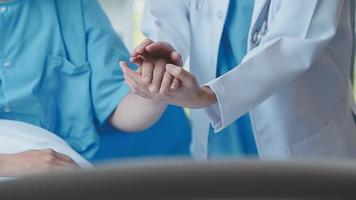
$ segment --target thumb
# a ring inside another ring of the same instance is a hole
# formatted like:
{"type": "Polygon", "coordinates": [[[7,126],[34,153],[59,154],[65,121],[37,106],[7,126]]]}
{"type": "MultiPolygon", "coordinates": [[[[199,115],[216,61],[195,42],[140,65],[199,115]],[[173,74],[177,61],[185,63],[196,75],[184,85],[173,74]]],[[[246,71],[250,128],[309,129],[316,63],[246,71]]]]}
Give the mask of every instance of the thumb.
{"type": "Polygon", "coordinates": [[[120,61],[119,64],[123,73],[130,76],[135,77],[139,76],[140,70],[141,70],[139,67],[137,71],[132,70],[129,66],[127,62],[123,61],[120,61]]]}
{"type": "Polygon", "coordinates": [[[147,38],[147,39],[144,40],[140,45],[135,48],[131,54],[131,57],[134,57],[144,54],[146,50],[146,47],[153,43],[153,41],[147,38]]]}
{"type": "Polygon", "coordinates": [[[184,84],[190,83],[193,77],[192,76],[192,75],[181,67],[175,65],[169,64],[166,67],[166,69],[171,75],[180,80],[184,84]]]}
{"type": "Polygon", "coordinates": [[[174,64],[179,66],[183,66],[183,63],[181,55],[176,51],[175,51],[171,53],[171,59],[173,63],[174,64]]]}
{"type": "Polygon", "coordinates": [[[149,55],[156,57],[162,57],[169,60],[171,53],[175,51],[174,49],[169,43],[165,42],[154,42],[146,47],[146,51],[150,54],[149,55]]]}

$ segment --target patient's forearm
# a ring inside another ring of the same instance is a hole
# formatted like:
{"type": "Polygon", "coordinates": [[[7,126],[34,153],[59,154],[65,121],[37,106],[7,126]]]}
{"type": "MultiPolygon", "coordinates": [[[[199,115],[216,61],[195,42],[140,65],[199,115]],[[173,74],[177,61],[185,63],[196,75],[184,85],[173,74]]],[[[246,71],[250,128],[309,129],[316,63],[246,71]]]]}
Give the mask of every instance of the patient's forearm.
{"type": "Polygon", "coordinates": [[[134,132],[141,131],[148,128],[158,121],[162,114],[166,108],[166,104],[149,100],[133,94],[130,94],[124,98],[119,105],[116,110],[113,114],[110,120],[111,124],[116,128],[128,132],[134,132]]]}

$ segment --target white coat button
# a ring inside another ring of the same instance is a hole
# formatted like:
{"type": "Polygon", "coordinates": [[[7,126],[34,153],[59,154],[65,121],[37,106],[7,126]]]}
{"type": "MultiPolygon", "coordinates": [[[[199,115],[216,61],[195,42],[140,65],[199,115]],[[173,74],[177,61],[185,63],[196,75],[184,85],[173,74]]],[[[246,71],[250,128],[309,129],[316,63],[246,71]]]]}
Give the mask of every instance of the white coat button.
{"type": "Polygon", "coordinates": [[[223,20],[224,18],[224,12],[223,11],[219,11],[217,14],[217,16],[219,20],[223,20]]]}
{"type": "Polygon", "coordinates": [[[204,8],[204,0],[198,0],[196,6],[196,10],[200,10],[204,8]]]}
{"type": "Polygon", "coordinates": [[[0,14],[2,14],[6,12],[7,10],[7,8],[5,7],[0,7],[0,14]]]}

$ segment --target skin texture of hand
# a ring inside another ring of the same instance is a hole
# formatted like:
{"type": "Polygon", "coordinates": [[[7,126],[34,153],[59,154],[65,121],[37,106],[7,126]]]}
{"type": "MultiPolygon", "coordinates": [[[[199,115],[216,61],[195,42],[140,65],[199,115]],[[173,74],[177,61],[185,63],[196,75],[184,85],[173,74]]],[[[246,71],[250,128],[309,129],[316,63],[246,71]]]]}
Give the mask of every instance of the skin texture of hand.
{"type": "Polygon", "coordinates": [[[136,63],[140,68],[139,72],[134,72],[128,68],[126,63],[119,63],[125,75],[126,81],[134,93],[138,95],[152,100],[166,102],[166,103],[190,108],[202,108],[211,105],[217,101],[214,92],[208,87],[200,87],[194,76],[183,69],[183,62],[179,53],[169,44],[165,42],[153,42],[152,40],[146,39],[133,51],[132,55],[131,62],[136,63]]]}
{"type": "Polygon", "coordinates": [[[131,61],[139,66],[141,66],[142,80],[144,84],[150,84],[152,92],[158,92],[162,94],[162,95],[166,93],[170,90],[174,90],[180,86],[179,79],[175,78],[164,69],[162,73],[161,68],[156,70],[155,66],[161,66],[163,59],[168,63],[183,67],[183,62],[181,57],[179,53],[169,44],[164,42],[153,42],[152,40],[146,39],[133,51],[131,61]],[[158,79],[162,80],[158,83],[157,81],[154,81],[158,79]],[[157,75],[163,76],[158,78],[157,75]]]}
{"type": "MultiPolygon", "coordinates": [[[[193,75],[186,71],[181,67],[174,65],[170,64],[166,65],[166,71],[171,75],[176,78],[180,81],[182,85],[178,88],[173,91],[169,91],[163,94],[159,93],[155,93],[151,91],[149,87],[143,81],[140,72],[136,72],[132,70],[128,67],[127,63],[121,61],[120,65],[124,73],[127,84],[129,85],[134,93],[145,98],[151,99],[156,101],[160,101],[179,106],[189,108],[195,109],[199,108],[203,108],[213,104],[217,101],[216,97],[213,91],[208,87],[203,86],[199,86],[199,85],[196,79],[193,75]]],[[[161,61],[160,65],[164,65],[163,61],[161,61]]],[[[143,62],[143,67],[145,64],[143,62]]]]}
{"type": "Polygon", "coordinates": [[[161,97],[164,93],[160,93],[159,90],[161,84],[164,77],[163,76],[164,73],[168,73],[166,70],[167,63],[164,59],[152,60],[145,59],[140,66],[138,71],[134,72],[133,70],[128,67],[127,63],[123,62],[119,63],[121,68],[124,73],[125,78],[125,82],[129,85],[132,92],[137,95],[156,102],[160,102],[164,103],[164,101],[161,97]],[[148,82],[143,76],[143,71],[147,71],[147,67],[148,68],[152,69],[151,76],[150,80],[148,82]],[[129,76],[134,74],[136,75],[136,79],[133,79],[129,76]]]}
{"type": "Polygon", "coordinates": [[[26,176],[43,174],[58,171],[71,170],[79,168],[78,166],[72,159],[65,155],[58,153],[51,149],[44,150],[38,150],[26,151],[21,153],[8,155],[0,155],[0,177],[22,177],[26,176]]]}

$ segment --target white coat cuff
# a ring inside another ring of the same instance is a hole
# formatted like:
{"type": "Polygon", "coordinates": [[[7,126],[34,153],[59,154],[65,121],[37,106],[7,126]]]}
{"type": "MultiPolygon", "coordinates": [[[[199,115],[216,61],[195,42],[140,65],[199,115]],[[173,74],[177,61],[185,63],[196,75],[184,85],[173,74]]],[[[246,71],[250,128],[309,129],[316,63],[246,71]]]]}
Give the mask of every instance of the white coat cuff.
{"type": "Polygon", "coordinates": [[[214,104],[204,109],[208,116],[210,120],[215,132],[219,132],[224,129],[223,116],[222,111],[221,98],[219,98],[219,93],[224,92],[219,89],[216,79],[204,85],[210,87],[216,95],[217,97],[217,103],[214,104]]]}
{"type": "Polygon", "coordinates": [[[215,131],[216,132],[222,127],[221,112],[218,103],[216,103],[208,107],[204,108],[205,112],[206,112],[215,131]]]}

